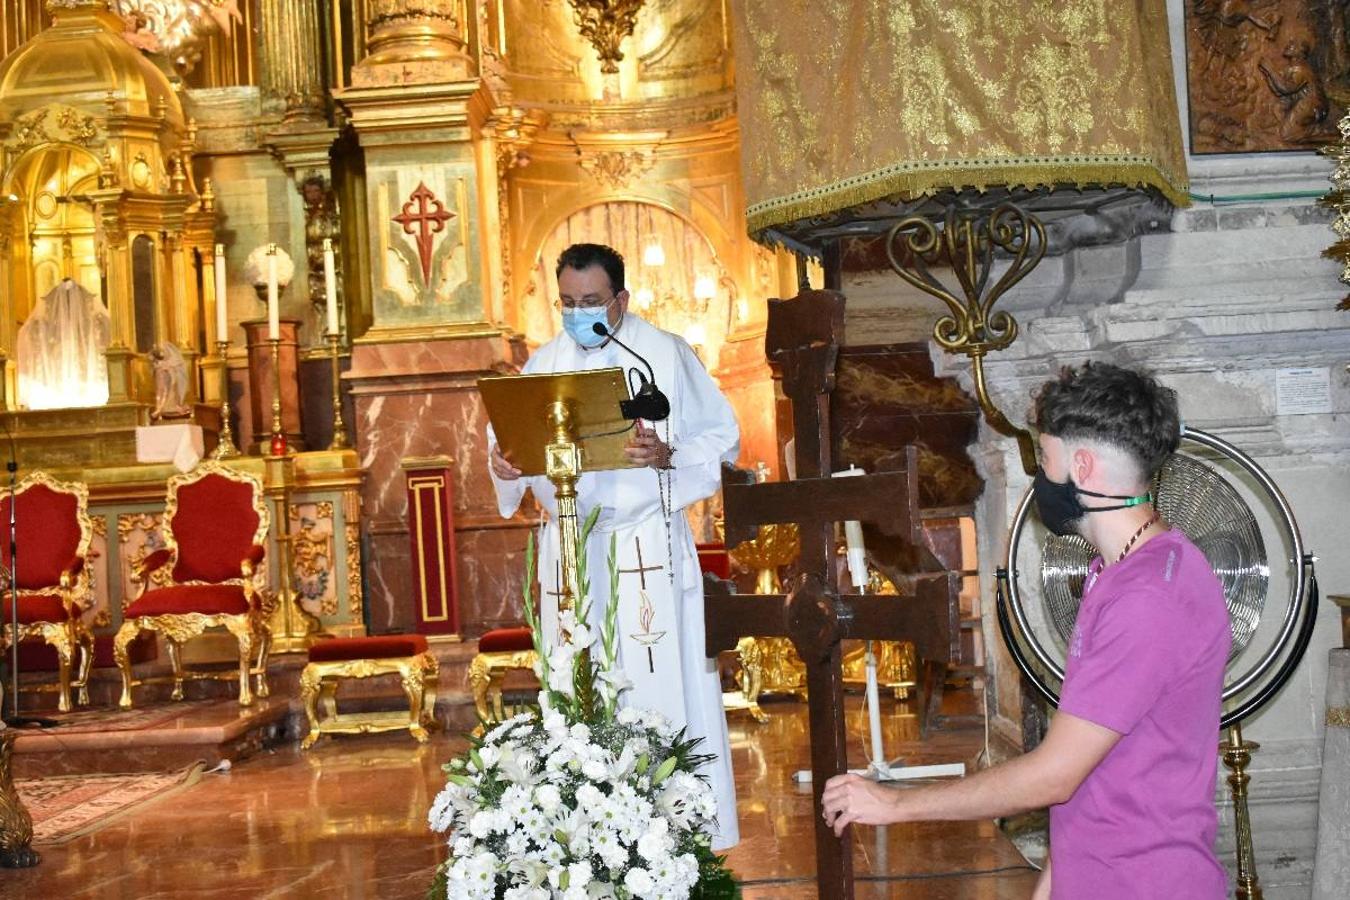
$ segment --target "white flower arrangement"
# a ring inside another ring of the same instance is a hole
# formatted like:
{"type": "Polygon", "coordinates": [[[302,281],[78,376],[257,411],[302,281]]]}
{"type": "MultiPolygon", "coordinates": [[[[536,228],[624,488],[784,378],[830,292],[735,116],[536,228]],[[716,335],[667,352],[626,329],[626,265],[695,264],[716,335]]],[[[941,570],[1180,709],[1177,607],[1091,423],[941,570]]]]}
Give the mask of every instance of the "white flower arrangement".
{"type": "MultiPolygon", "coordinates": [[[[538,656],[539,708],[493,726],[466,754],[445,766],[448,782],[428,812],[431,829],[447,835],[451,856],[441,867],[433,894],[459,900],[546,900],[733,898],[741,895],[720,857],[713,856],[708,836],[718,810],[709,785],[696,771],[707,758],[693,752],[698,740],[686,740],[661,714],[645,709],[618,707],[619,695],[629,686],[617,664],[618,573],[611,564],[609,609],[598,636],[589,629],[585,554],[579,554],[580,609],[560,612],[559,629],[566,639],[545,651],[531,593],[534,556],[532,541],[526,559],[525,609],[538,656]]],[[[594,514],[583,527],[581,546],[594,525],[594,514]]]]}
{"type": "MultiPolygon", "coordinates": [[[[267,285],[267,260],[269,244],[264,244],[252,249],[245,262],[243,272],[246,281],[257,289],[267,285]]],[[[290,284],[294,276],[295,267],[291,258],[282,247],[277,246],[276,253],[278,288],[285,288],[290,284]]]]}

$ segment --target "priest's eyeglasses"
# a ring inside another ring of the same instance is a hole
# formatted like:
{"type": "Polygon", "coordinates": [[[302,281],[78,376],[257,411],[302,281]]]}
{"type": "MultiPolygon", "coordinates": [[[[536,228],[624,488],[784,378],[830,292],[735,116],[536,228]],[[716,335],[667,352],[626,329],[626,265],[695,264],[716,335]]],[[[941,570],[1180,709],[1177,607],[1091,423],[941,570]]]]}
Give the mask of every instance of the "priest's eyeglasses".
{"type": "Polygon", "coordinates": [[[606,299],[594,294],[590,294],[578,299],[566,298],[558,298],[553,301],[553,307],[557,310],[595,310],[609,307],[617,298],[617,294],[612,294],[606,299]]]}

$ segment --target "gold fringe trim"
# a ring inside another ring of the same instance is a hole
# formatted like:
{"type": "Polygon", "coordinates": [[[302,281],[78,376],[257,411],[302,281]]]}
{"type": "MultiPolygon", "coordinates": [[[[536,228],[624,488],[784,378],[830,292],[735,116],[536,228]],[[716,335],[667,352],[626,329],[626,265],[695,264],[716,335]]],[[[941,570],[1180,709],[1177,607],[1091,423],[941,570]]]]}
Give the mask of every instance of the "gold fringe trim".
{"type": "Polygon", "coordinates": [[[1326,723],[1328,727],[1350,728],[1350,706],[1342,706],[1340,707],[1329,707],[1326,716],[1326,723]]]}
{"type": "Polygon", "coordinates": [[[991,186],[1032,188],[1071,184],[1079,188],[1094,185],[1116,185],[1157,188],[1175,207],[1189,206],[1188,181],[1175,179],[1170,171],[1149,156],[1104,155],[1080,157],[1012,157],[983,160],[931,160],[907,161],[784,197],[758,202],[747,208],[747,225],[751,234],[807,218],[827,215],[896,195],[912,199],[951,189],[975,189],[983,192],[991,186]]]}

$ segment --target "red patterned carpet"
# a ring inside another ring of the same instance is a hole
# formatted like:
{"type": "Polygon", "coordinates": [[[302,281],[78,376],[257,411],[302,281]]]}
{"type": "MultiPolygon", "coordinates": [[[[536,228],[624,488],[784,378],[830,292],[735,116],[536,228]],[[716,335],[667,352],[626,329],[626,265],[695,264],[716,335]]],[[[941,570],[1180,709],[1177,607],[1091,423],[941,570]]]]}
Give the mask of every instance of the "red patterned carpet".
{"type": "Polygon", "coordinates": [[[16,782],[16,787],[34,821],[34,844],[59,844],[93,832],[152,803],[187,789],[197,782],[202,774],[203,764],[197,763],[180,771],[167,773],[68,775],[16,782]]]}

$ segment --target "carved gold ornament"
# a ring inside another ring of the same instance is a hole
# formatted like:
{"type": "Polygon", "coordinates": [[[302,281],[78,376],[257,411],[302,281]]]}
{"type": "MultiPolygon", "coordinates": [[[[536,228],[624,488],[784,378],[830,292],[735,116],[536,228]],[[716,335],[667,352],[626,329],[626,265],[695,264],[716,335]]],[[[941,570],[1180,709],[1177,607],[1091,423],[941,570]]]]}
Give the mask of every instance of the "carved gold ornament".
{"type": "Polygon", "coordinates": [[[345,525],[346,539],[346,566],[349,613],[359,620],[363,611],[359,522],[346,521],[345,525]]]}
{"type": "Polygon", "coordinates": [[[14,746],[18,736],[16,730],[6,729],[0,724],[0,867],[9,868],[29,867],[38,864],[40,855],[32,850],[33,825],[31,816],[14,786],[12,762],[14,746]]]}
{"type": "Polygon", "coordinates": [[[640,179],[652,169],[655,161],[652,154],[639,151],[604,151],[593,154],[581,155],[577,164],[603,186],[616,190],[624,188],[633,182],[640,179]]]}
{"type": "Polygon", "coordinates": [[[242,22],[237,0],[113,0],[112,7],[127,23],[126,39],[134,46],[152,53],[160,53],[167,57],[180,73],[189,73],[200,59],[202,46],[214,33],[229,33],[231,19],[242,22]]]}
{"type": "Polygon", "coordinates": [[[625,57],[618,47],[624,39],[632,35],[638,13],[642,8],[644,0],[569,0],[574,12],[575,22],[582,37],[591,43],[601,61],[601,72],[611,74],[619,72],[617,63],[625,57]]]}

